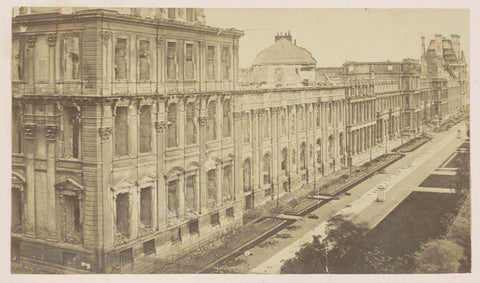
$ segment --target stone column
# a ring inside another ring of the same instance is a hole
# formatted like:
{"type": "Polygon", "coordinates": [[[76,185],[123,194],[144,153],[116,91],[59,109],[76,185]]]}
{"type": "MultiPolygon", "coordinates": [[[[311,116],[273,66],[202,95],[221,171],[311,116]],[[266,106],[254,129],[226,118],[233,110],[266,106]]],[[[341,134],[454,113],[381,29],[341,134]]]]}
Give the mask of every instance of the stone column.
{"type": "Polygon", "coordinates": [[[239,70],[238,66],[239,58],[239,54],[238,49],[239,51],[239,46],[238,44],[234,44],[233,47],[233,88],[234,90],[237,89],[237,86],[239,78],[239,70]]]}
{"type": "MultiPolygon", "coordinates": [[[[162,120],[155,122],[156,135],[157,161],[157,225],[157,229],[161,230],[166,227],[168,219],[167,218],[167,194],[166,190],[164,166],[165,166],[165,135],[166,121],[162,120]]],[[[164,109],[158,109],[159,112],[164,111],[164,109]]],[[[164,106],[163,102],[158,104],[164,106]]]]}
{"type": "Polygon", "coordinates": [[[130,101],[130,105],[128,107],[128,112],[127,116],[128,118],[127,122],[128,140],[128,154],[131,158],[138,155],[137,145],[137,141],[138,141],[137,137],[138,127],[137,129],[138,121],[138,117],[137,113],[136,108],[133,101],[130,101]]]}
{"type": "Polygon", "coordinates": [[[164,64],[165,58],[165,42],[164,38],[160,37],[157,37],[156,41],[157,47],[157,63],[156,61],[157,67],[157,92],[161,93],[165,93],[166,92],[165,77],[165,72],[166,64],[164,64]]]}
{"type": "Polygon", "coordinates": [[[27,185],[26,192],[26,206],[24,220],[25,218],[25,224],[26,234],[30,236],[36,236],[36,222],[35,199],[34,181],[35,173],[34,165],[35,145],[35,137],[37,130],[36,124],[24,124],[23,126],[25,141],[25,145],[24,149],[26,160],[26,181],[27,185]]]}
{"type": "Polygon", "coordinates": [[[234,152],[235,159],[234,162],[233,180],[234,186],[234,200],[240,199],[241,195],[240,193],[242,190],[242,179],[243,181],[242,171],[243,167],[241,158],[242,154],[243,142],[242,127],[243,113],[239,112],[233,112],[233,118],[234,152]]]}
{"type": "Polygon", "coordinates": [[[205,47],[205,43],[204,41],[200,41],[198,42],[199,46],[199,58],[198,62],[199,68],[199,74],[198,78],[199,84],[199,89],[200,91],[204,91],[205,89],[205,72],[206,64],[205,47]]]}
{"type": "Polygon", "coordinates": [[[186,173],[184,172],[178,175],[178,186],[177,190],[178,206],[179,206],[178,211],[178,218],[181,222],[184,218],[185,214],[185,195],[186,173]]]}
{"type": "MultiPolygon", "coordinates": [[[[112,141],[113,127],[99,127],[99,133],[101,145],[101,150],[102,154],[101,157],[103,162],[102,171],[103,177],[101,186],[103,198],[103,207],[107,208],[112,211],[104,213],[103,218],[104,227],[103,228],[103,233],[104,237],[103,240],[105,247],[110,247],[114,245],[115,233],[115,219],[113,216],[114,203],[112,203],[113,199],[111,195],[111,191],[112,185],[111,181],[112,169],[112,157],[113,153],[112,146],[112,141]]],[[[102,106],[106,108],[111,106],[102,106]]]]}
{"type": "MultiPolygon", "coordinates": [[[[45,125],[44,129],[44,133],[46,138],[47,148],[47,161],[46,172],[47,178],[46,182],[47,190],[47,224],[48,238],[52,240],[56,240],[56,220],[55,179],[55,153],[57,130],[57,125],[45,125]]],[[[47,105],[47,111],[50,110],[50,105],[47,105]]]]}
{"type": "Polygon", "coordinates": [[[48,91],[51,93],[55,93],[55,51],[57,35],[55,34],[49,34],[47,40],[49,48],[48,49],[48,64],[49,68],[48,81],[48,91]]]}
{"type": "Polygon", "coordinates": [[[220,207],[223,203],[222,187],[223,173],[223,164],[224,163],[221,162],[217,163],[216,174],[216,181],[217,193],[216,197],[217,203],[217,207],[220,207]]]}
{"type": "Polygon", "coordinates": [[[198,117],[199,123],[199,134],[200,156],[200,161],[199,180],[200,202],[199,213],[201,214],[205,211],[207,211],[207,183],[206,164],[205,166],[206,160],[206,132],[207,118],[202,115],[206,115],[204,107],[205,101],[203,100],[201,101],[203,108],[201,107],[200,113],[200,117],[198,117]]]}
{"type": "Polygon", "coordinates": [[[110,84],[113,76],[112,75],[113,65],[112,67],[113,58],[111,50],[112,50],[110,40],[109,40],[111,36],[111,32],[103,31],[100,36],[101,37],[102,47],[102,80],[103,84],[102,89],[103,94],[107,94],[111,93],[110,84]]]}

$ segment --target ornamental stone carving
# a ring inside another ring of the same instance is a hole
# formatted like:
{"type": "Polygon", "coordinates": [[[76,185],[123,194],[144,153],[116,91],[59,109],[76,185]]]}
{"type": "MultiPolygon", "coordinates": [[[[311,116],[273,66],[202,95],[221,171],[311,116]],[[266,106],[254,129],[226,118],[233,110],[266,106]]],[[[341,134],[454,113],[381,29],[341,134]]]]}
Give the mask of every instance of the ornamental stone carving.
{"type": "Polygon", "coordinates": [[[159,46],[162,47],[165,43],[165,39],[162,37],[157,37],[156,41],[159,46]]]}
{"type": "Polygon", "coordinates": [[[24,134],[25,138],[32,139],[36,138],[35,137],[36,129],[36,125],[34,124],[24,124],[23,126],[24,134]]]}
{"type": "Polygon", "coordinates": [[[113,129],[110,127],[101,127],[103,128],[99,128],[99,133],[102,140],[105,141],[109,140],[112,133],[113,133],[113,129]]]}
{"type": "Polygon", "coordinates": [[[55,125],[45,125],[44,129],[43,130],[45,135],[47,139],[55,139],[57,135],[57,126],[55,125]]]}
{"type": "Polygon", "coordinates": [[[112,33],[108,31],[102,31],[100,34],[100,38],[101,38],[103,42],[107,42],[110,37],[111,37],[112,33]]]}
{"type": "Polygon", "coordinates": [[[28,36],[27,41],[27,43],[28,47],[32,48],[35,47],[36,41],[36,36],[34,35],[30,35],[32,36],[28,36]]]}
{"type": "Polygon", "coordinates": [[[165,131],[166,123],[165,121],[159,121],[155,122],[155,128],[158,133],[163,133],[165,131]]]}
{"type": "Polygon", "coordinates": [[[207,118],[205,117],[198,117],[198,119],[200,127],[206,127],[207,123],[207,118]]]}
{"type": "Polygon", "coordinates": [[[49,46],[51,47],[55,46],[57,38],[57,35],[55,34],[49,34],[47,39],[48,43],[49,46]]]}

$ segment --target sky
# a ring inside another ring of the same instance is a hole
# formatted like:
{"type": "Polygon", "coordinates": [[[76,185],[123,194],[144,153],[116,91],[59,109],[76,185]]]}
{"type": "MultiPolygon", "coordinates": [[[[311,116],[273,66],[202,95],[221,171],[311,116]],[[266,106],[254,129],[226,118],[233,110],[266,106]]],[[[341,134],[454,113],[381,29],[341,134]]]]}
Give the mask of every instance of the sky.
{"type": "Polygon", "coordinates": [[[459,34],[461,47],[464,51],[468,61],[469,57],[469,11],[457,9],[306,9],[289,8],[285,9],[255,9],[205,8],[207,25],[224,28],[233,27],[245,31],[245,35],[240,40],[239,54],[240,58],[240,67],[250,67],[257,54],[274,43],[274,37],[277,33],[290,31],[298,46],[308,49],[317,61],[317,67],[339,67],[346,61],[397,61],[407,58],[418,59],[421,55],[421,36],[426,36],[426,47],[435,34],[441,34],[449,38],[451,34],[459,34]]]}

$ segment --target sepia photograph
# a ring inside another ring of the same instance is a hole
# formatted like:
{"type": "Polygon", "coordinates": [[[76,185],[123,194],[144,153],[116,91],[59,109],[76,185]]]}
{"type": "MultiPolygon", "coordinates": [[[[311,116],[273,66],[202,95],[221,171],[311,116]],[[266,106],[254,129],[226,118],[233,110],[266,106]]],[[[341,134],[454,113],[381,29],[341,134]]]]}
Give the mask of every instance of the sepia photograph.
{"type": "Polygon", "coordinates": [[[81,7],[66,3],[54,5],[11,6],[11,33],[4,25],[4,39],[10,37],[7,55],[12,68],[4,67],[11,94],[1,105],[11,113],[10,157],[11,183],[8,212],[10,261],[5,263],[11,274],[352,274],[471,274],[472,268],[470,138],[470,9],[448,8],[226,8],[183,6],[132,6],[81,7]]]}

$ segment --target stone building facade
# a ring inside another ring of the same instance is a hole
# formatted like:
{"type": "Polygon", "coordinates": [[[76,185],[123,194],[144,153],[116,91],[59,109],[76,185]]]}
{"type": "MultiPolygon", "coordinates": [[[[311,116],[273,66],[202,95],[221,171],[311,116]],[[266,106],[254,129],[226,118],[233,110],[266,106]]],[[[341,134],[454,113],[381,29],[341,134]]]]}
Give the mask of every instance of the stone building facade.
{"type": "Polygon", "coordinates": [[[147,257],[164,258],[185,253],[242,225],[245,211],[306,185],[348,164],[349,156],[354,158],[371,147],[399,137],[402,130],[408,128],[417,132],[421,127],[415,117],[422,104],[409,101],[425,100],[418,88],[417,63],[408,61],[393,63],[347,63],[344,67],[344,85],[330,83],[323,86],[277,86],[267,89],[239,89],[238,42],[244,32],[234,29],[220,29],[207,26],[201,9],[73,9],[22,8],[15,11],[12,29],[12,256],[34,263],[45,263],[60,270],[66,266],[76,271],[111,272],[146,272],[139,259],[147,257]]]}

